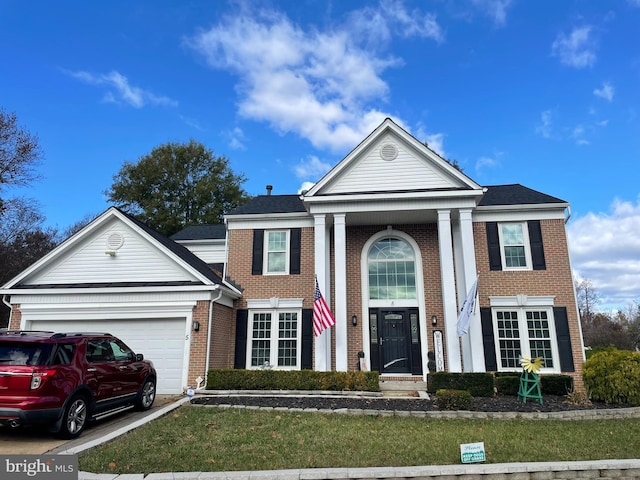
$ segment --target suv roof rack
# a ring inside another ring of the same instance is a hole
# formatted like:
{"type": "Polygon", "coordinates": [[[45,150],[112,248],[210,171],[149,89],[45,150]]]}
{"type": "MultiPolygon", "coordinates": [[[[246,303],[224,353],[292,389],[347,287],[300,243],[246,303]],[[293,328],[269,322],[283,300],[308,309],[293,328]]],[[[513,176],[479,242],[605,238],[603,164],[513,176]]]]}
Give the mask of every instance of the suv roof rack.
{"type": "Polygon", "coordinates": [[[0,331],[0,335],[8,335],[19,336],[17,335],[24,336],[34,334],[48,334],[52,335],[56,332],[51,331],[37,330],[13,330],[1,329],[0,331]]]}
{"type": "Polygon", "coordinates": [[[58,338],[76,336],[111,336],[111,334],[106,332],[58,332],[53,334],[51,338],[58,338]]]}

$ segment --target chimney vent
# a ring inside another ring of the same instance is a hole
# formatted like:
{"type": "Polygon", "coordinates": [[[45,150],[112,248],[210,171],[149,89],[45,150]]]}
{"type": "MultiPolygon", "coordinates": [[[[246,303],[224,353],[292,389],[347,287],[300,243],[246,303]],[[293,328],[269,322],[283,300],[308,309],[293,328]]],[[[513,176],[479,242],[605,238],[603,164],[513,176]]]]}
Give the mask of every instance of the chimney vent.
{"type": "Polygon", "coordinates": [[[271,194],[273,187],[272,185],[267,185],[266,187],[267,195],[271,195],[271,194]]]}

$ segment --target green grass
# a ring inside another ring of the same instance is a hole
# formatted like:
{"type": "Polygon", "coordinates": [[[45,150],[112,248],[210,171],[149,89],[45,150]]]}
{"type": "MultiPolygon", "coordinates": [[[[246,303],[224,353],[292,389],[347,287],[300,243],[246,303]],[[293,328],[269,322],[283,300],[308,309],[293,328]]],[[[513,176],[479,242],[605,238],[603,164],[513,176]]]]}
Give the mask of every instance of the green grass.
{"type": "Polygon", "coordinates": [[[96,473],[140,473],[194,471],[270,470],[275,469],[428,465],[459,464],[461,443],[484,442],[488,463],[590,460],[636,458],[640,447],[640,419],[563,421],[559,420],[468,420],[409,417],[365,416],[183,406],[168,415],[143,426],[109,443],[92,449],[80,455],[79,464],[81,470],[96,473]]]}

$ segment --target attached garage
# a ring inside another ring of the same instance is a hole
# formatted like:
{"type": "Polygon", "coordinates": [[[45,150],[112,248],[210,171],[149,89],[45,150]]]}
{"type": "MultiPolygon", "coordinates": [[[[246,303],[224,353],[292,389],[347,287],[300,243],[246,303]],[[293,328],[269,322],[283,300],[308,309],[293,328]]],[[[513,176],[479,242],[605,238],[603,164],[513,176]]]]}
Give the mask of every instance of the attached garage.
{"type": "Polygon", "coordinates": [[[186,319],[158,319],[102,320],[98,319],[90,320],[59,321],[43,320],[31,321],[27,328],[35,330],[49,330],[59,332],[103,332],[110,333],[120,338],[137,353],[142,353],[146,359],[152,360],[158,373],[157,392],[163,394],[181,392],[184,384],[184,366],[188,364],[188,353],[185,346],[186,319]]]}
{"type": "Polygon", "coordinates": [[[118,209],[110,208],[88,225],[0,289],[0,297],[12,307],[9,329],[44,330],[59,332],[107,332],[119,337],[131,348],[153,362],[158,373],[157,393],[162,394],[180,394],[189,386],[197,386],[197,380],[206,376],[212,337],[207,326],[212,323],[213,302],[230,308],[241,293],[227,283],[207,264],[181,245],[161,235],[118,209]]]}

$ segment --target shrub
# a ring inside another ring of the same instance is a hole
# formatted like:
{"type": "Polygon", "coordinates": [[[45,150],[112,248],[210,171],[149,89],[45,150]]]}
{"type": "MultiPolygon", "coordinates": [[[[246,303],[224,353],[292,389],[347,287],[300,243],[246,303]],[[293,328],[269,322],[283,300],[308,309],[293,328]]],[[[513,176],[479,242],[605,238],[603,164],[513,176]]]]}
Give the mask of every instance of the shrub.
{"type": "Polygon", "coordinates": [[[467,390],[472,396],[479,397],[490,397],[494,395],[494,376],[490,373],[460,373],[438,372],[427,375],[427,392],[434,393],[441,389],[454,390],[467,390]]]}
{"type": "Polygon", "coordinates": [[[555,395],[562,396],[566,395],[573,390],[573,378],[568,375],[541,375],[540,378],[542,394],[555,395]]]}
{"type": "Polygon", "coordinates": [[[309,370],[289,371],[267,370],[219,369],[209,370],[206,388],[218,390],[302,390],[363,391],[379,391],[379,372],[350,371],[346,372],[320,372],[309,370]]]}
{"type": "Polygon", "coordinates": [[[619,350],[609,350],[596,353],[583,364],[583,377],[586,389],[593,400],[602,401],[614,404],[620,404],[636,406],[640,405],[640,354],[635,352],[619,350]]]}
{"type": "Polygon", "coordinates": [[[520,381],[520,377],[514,373],[510,375],[506,375],[496,376],[495,380],[495,384],[496,390],[498,395],[508,395],[515,396],[518,394],[520,381]]]}
{"type": "Polygon", "coordinates": [[[464,390],[440,389],[436,391],[435,405],[441,410],[473,410],[473,402],[471,392],[464,390]]]}

